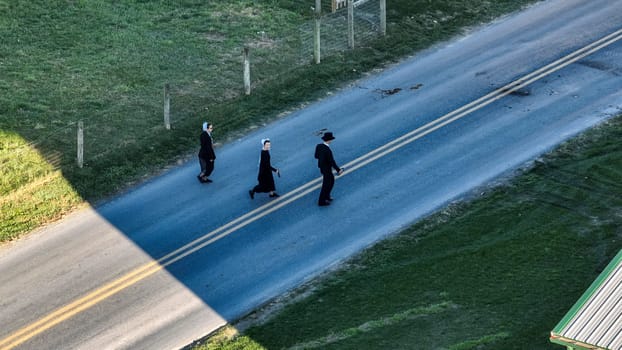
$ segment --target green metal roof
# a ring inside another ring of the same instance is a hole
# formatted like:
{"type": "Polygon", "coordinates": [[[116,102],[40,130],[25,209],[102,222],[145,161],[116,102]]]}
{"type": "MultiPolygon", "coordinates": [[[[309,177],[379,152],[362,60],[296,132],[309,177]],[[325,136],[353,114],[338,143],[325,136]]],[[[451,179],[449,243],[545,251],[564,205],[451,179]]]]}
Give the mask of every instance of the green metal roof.
{"type": "Polygon", "coordinates": [[[622,350],[622,250],[621,250],[572,308],[551,332],[550,340],[555,343],[577,349],[602,350],[622,350]]]}

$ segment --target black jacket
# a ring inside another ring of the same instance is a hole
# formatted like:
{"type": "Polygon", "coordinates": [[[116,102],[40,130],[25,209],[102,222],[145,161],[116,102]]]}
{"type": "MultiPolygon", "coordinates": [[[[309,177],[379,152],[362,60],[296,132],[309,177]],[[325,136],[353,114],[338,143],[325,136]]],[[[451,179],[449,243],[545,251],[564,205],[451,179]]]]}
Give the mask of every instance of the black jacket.
{"type": "Polygon", "coordinates": [[[207,131],[203,131],[200,136],[200,141],[201,147],[198,156],[203,159],[208,160],[214,160],[216,159],[215,152],[214,152],[212,139],[207,131]]]}
{"type": "Polygon", "coordinates": [[[332,151],[331,151],[330,147],[323,143],[316,145],[315,154],[315,158],[318,159],[318,167],[322,173],[331,172],[331,168],[335,169],[337,172],[341,170],[336,163],[333,157],[332,151]]]}

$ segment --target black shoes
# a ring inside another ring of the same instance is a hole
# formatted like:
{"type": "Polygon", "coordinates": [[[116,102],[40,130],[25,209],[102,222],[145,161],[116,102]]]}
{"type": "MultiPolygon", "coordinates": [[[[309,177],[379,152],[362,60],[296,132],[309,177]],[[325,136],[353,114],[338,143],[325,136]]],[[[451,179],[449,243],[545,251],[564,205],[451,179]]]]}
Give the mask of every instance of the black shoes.
{"type": "MultiPolygon", "coordinates": [[[[254,198],[255,191],[253,190],[249,190],[248,192],[251,199],[255,199],[254,198]]],[[[279,193],[278,195],[275,191],[268,196],[274,198],[279,197],[279,193]]]]}
{"type": "Polygon", "coordinates": [[[210,183],[213,181],[211,180],[206,176],[198,175],[197,178],[200,183],[210,183]]]}
{"type": "Polygon", "coordinates": [[[197,179],[199,179],[199,182],[203,184],[205,183],[212,182],[212,180],[208,179],[207,176],[203,175],[203,173],[202,173],[198,175],[197,174],[197,179]]]}
{"type": "Polygon", "coordinates": [[[327,198],[329,199],[322,201],[321,199],[318,203],[319,206],[327,206],[331,204],[331,202],[335,199],[331,197],[327,198]]]}

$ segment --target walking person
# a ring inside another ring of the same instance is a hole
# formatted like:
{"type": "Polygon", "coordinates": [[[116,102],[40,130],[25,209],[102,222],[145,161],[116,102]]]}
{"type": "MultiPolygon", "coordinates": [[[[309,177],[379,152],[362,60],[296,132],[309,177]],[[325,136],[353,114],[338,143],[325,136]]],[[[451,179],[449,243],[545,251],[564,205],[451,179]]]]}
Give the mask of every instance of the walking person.
{"type": "Polygon", "coordinates": [[[318,206],[329,206],[333,198],[331,197],[331,193],[335,180],[332,170],[334,169],[339,176],[343,173],[343,169],[338,166],[335,161],[331,150],[329,146],[331,142],[335,139],[332,132],[325,132],[322,137],[323,143],[317,145],[315,151],[315,158],[318,159],[318,167],[323,177],[323,180],[318,202],[318,206]]]}
{"type": "Polygon", "coordinates": [[[269,193],[269,197],[280,197],[275,191],[275,184],[272,172],[276,172],[280,176],[279,170],[271,165],[270,157],[271,141],[267,138],[261,140],[262,148],[260,159],[258,177],[258,184],[253,189],[249,190],[249,194],[252,200],[255,193],[269,193]]]}
{"type": "Polygon", "coordinates": [[[213,130],[213,125],[205,121],[202,126],[202,132],[200,136],[200,150],[198,156],[200,164],[201,171],[197,178],[202,183],[209,183],[213,181],[208,178],[210,176],[214,168],[214,163],[216,156],[213,147],[213,142],[211,134],[213,130]]]}

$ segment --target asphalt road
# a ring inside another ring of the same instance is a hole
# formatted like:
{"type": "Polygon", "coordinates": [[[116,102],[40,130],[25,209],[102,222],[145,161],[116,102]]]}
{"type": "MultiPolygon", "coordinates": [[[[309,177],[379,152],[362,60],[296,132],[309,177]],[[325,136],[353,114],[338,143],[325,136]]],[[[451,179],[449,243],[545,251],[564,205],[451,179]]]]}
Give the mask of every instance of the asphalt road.
{"type": "Polygon", "coordinates": [[[622,111],[622,44],[619,32],[604,41],[597,41],[622,28],[622,1],[600,0],[551,0],[426,51],[241,138],[217,148],[217,158],[212,184],[197,183],[198,164],[196,160],[171,170],[107,204],[73,214],[65,220],[0,249],[0,348],[39,349],[177,349],[310,279],[380,239],[396,232],[446,204],[485,188],[570,137],[622,111]],[[325,127],[337,137],[331,146],[338,164],[346,166],[346,173],[337,179],[331,207],[317,207],[319,173],[312,152],[320,139],[315,133],[325,127]],[[247,191],[255,185],[261,137],[272,138],[272,164],[281,169],[282,177],[275,180],[282,196],[275,201],[260,193],[251,201],[247,191]]]}

